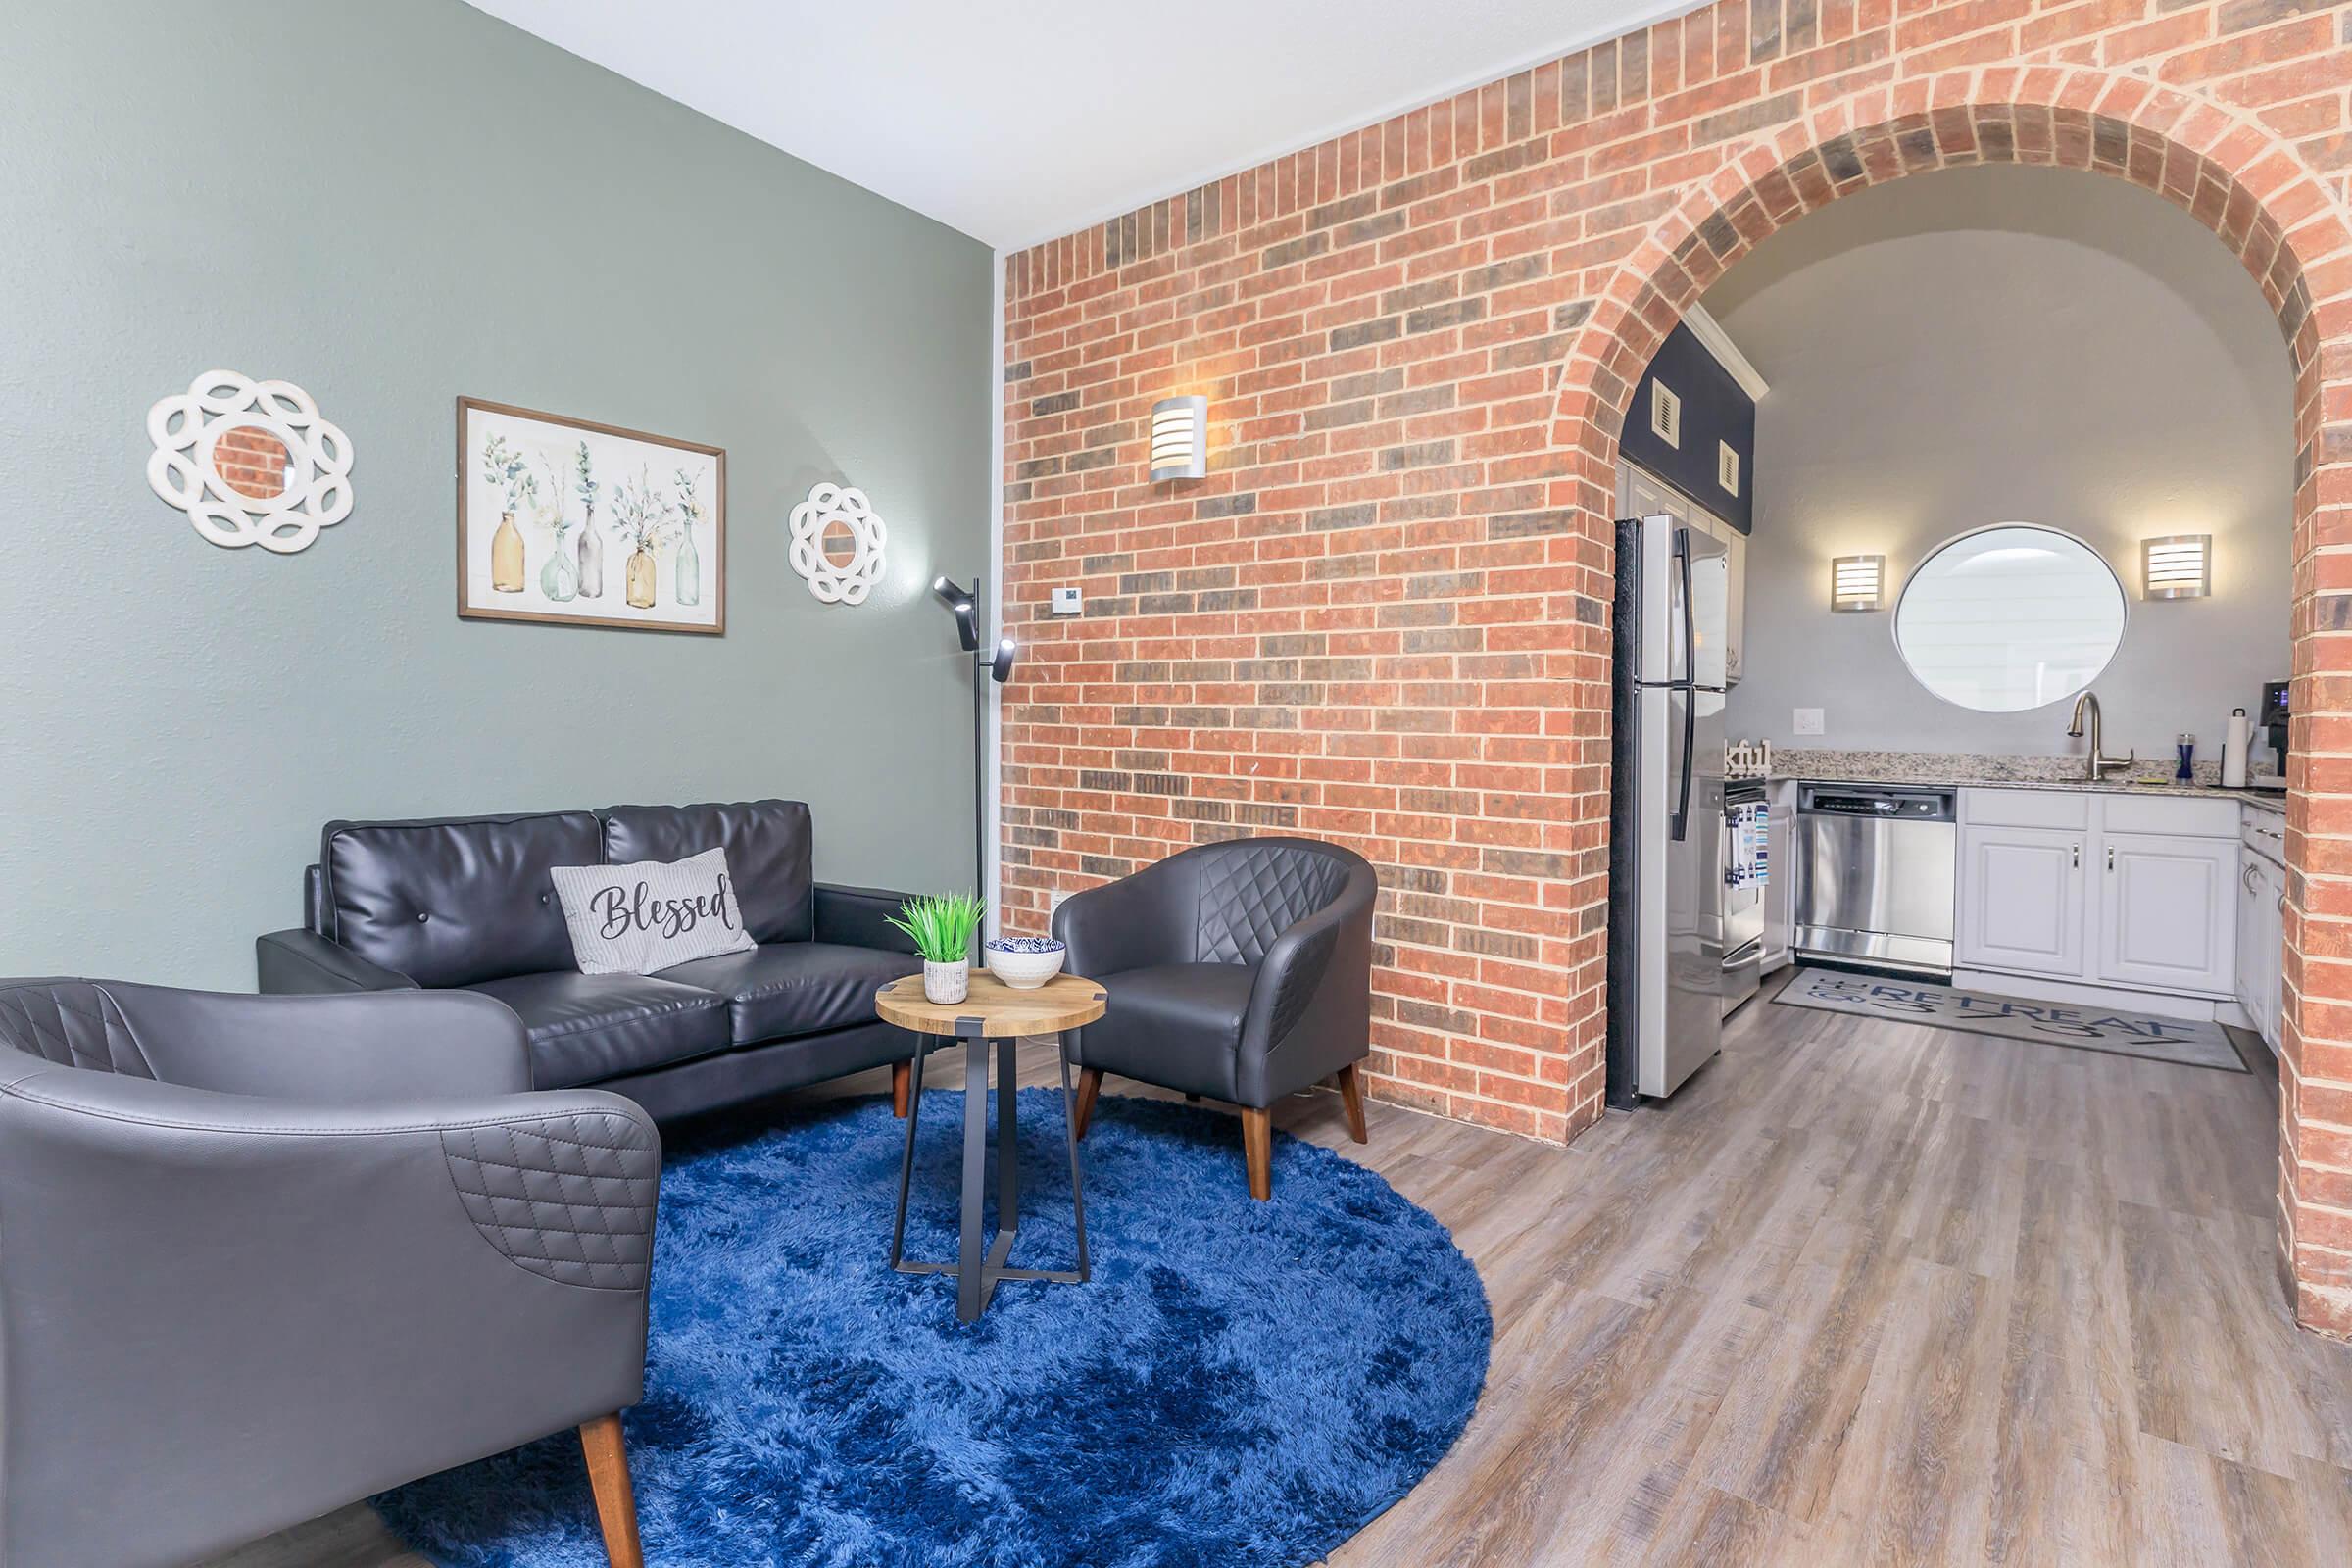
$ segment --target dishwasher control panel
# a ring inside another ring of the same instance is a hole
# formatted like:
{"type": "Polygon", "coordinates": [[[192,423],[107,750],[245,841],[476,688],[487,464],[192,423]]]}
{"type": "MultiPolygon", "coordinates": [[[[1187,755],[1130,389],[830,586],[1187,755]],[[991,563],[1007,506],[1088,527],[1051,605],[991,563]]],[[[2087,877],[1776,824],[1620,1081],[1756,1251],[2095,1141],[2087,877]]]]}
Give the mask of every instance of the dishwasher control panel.
{"type": "Polygon", "coordinates": [[[1800,814],[1823,814],[1937,822],[1956,821],[1956,791],[1947,789],[1906,789],[1878,786],[1852,787],[1808,783],[1801,787],[1797,809],[1800,814]]]}

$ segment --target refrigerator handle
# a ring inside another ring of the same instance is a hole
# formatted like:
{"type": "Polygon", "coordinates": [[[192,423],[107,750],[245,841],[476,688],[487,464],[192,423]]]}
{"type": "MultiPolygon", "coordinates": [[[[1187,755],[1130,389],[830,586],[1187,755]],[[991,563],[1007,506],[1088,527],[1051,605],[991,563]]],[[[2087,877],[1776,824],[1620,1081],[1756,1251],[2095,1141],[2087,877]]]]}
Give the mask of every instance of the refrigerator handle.
{"type": "Polygon", "coordinates": [[[1684,842],[1687,834],[1693,779],[1696,690],[1683,685],[1684,710],[1682,764],[1676,808],[1671,819],[1670,837],[1673,842],[1684,842]]]}
{"type": "Polygon", "coordinates": [[[1695,620],[1692,594],[1690,537],[1688,527],[1676,526],[1673,535],[1673,552],[1681,587],[1683,660],[1682,664],[1682,684],[1694,684],[1696,679],[1695,653],[1695,620]]]}
{"type": "Polygon", "coordinates": [[[1695,735],[1695,634],[1691,585],[1690,554],[1688,528],[1676,527],[1673,537],[1673,551],[1681,584],[1682,627],[1684,651],[1683,679],[1673,684],[1685,694],[1681,777],[1678,784],[1677,805],[1670,824],[1670,840],[1680,843],[1686,839],[1693,778],[1695,735]]]}

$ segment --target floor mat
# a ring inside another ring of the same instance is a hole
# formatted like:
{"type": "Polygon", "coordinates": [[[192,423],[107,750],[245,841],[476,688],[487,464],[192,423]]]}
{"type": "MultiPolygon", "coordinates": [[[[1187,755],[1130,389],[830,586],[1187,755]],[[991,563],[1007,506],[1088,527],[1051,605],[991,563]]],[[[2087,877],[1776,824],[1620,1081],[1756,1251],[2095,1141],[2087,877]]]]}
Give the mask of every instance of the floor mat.
{"type": "Polygon", "coordinates": [[[2220,1024],[2098,1006],[2000,997],[1927,981],[1895,979],[1804,967],[1772,998],[1777,1004],[1873,1017],[2220,1070],[2249,1071],[2220,1024]]]}

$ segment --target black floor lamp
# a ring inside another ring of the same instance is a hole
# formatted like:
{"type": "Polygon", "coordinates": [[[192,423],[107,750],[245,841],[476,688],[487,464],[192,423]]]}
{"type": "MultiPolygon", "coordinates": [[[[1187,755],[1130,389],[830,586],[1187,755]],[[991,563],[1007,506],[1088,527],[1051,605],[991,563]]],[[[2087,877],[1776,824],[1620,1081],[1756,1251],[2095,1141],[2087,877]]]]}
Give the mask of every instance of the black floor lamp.
{"type": "Polygon", "coordinates": [[[943,575],[935,579],[932,591],[954,612],[961,648],[973,656],[974,815],[976,867],[975,895],[985,897],[987,849],[986,816],[986,734],[988,683],[981,678],[983,670],[998,685],[1008,681],[1016,661],[1016,644],[1009,634],[1002,636],[992,652],[981,647],[984,625],[979,596],[982,581],[978,576],[968,591],[943,575]]]}

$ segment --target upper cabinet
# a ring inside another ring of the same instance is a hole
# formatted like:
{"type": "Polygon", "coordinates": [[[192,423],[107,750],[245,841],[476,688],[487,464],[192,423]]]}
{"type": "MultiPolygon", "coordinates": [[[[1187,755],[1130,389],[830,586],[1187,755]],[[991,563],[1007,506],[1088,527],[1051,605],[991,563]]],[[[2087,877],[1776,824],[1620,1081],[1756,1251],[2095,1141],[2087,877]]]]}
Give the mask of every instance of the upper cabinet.
{"type": "Polygon", "coordinates": [[[1747,538],[1724,520],[1701,509],[1661,480],[1629,463],[1620,465],[1618,503],[1621,516],[1670,515],[1685,525],[1726,544],[1725,682],[1735,686],[1741,677],[1747,538]]]}
{"type": "Polygon", "coordinates": [[[1752,531],[1756,409],[1765,385],[1704,311],[1693,308],[1661,345],[1636,389],[1620,437],[1620,457],[1660,479],[1743,537],[1752,531]]]}
{"type": "Polygon", "coordinates": [[[1693,307],[1661,346],[1637,388],[1620,439],[1620,515],[1669,514],[1724,542],[1727,554],[1726,679],[1737,685],[1742,671],[1747,539],[1752,526],[1756,406],[1767,387],[1704,310],[1693,307]]]}

